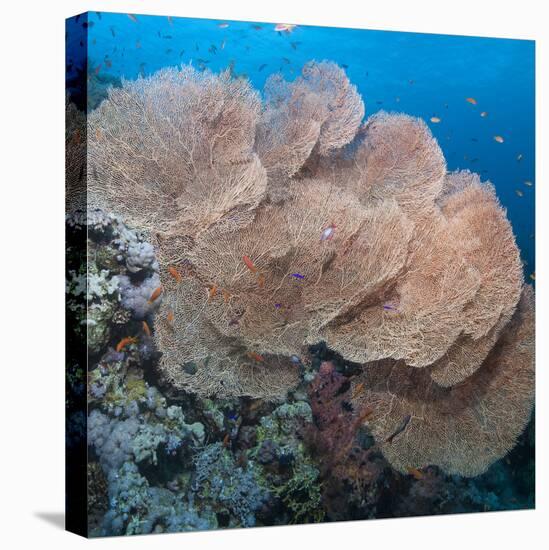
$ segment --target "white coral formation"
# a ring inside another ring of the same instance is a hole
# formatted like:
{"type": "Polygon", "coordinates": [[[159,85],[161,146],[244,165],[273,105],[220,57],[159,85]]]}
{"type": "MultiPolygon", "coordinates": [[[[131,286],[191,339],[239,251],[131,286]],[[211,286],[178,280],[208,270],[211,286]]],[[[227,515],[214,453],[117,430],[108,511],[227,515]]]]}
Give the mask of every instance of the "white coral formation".
{"type": "Polygon", "coordinates": [[[134,225],[152,234],[160,260],[163,295],[156,321],[156,341],[163,354],[159,367],[173,386],[206,395],[247,396],[277,399],[300,380],[291,357],[309,345],[323,340],[346,359],[364,364],[366,395],[382,412],[372,415],[371,428],[388,459],[398,470],[433,462],[448,471],[473,475],[507,452],[528,420],[533,402],[533,378],[531,300],[524,298],[516,311],[524,286],[518,251],[510,225],[491,187],[469,172],[447,174],[444,156],[424,122],[402,114],[377,113],[361,126],[365,106],[355,88],[336,64],[311,62],[294,82],[287,83],[277,74],[267,81],[264,105],[246,81],[191,69],[169,69],[111,91],[108,99],[90,116],[88,134],[90,138],[91,192],[94,202],[127,217],[134,225]],[[394,427],[394,410],[411,417],[394,446],[382,444],[394,427]],[[496,423],[504,399],[513,399],[514,421],[496,423]],[[474,464],[466,447],[486,440],[474,464]],[[510,355],[514,344],[520,348],[515,362],[501,356],[503,348],[510,355]],[[483,434],[487,421],[499,442],[483,434]],[[510,326],[521,339],[510,341],[510,326]],[[386,382],[384,399],[375,395],[386,382]],[[422,417],[424,430],[415,428],[422,417]],[[463,421],[458,430],[454,417],[463,421]]]}

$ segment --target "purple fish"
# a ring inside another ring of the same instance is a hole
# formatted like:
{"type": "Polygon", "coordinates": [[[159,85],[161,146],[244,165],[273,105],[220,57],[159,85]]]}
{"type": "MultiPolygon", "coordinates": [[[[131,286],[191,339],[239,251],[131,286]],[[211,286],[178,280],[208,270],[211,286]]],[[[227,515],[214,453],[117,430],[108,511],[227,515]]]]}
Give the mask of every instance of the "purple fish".
{"type": "Polygon", "coordinates": [[[276,309],[280,309],[282,306],[283,305],[279,303],[275,303],[274,306],[276,309]]]}
{"type": "Polygon", "coordinates": [[[303,275],[299,273],[294,273],[291,275],[297,279],[303,279],[305,278],[304,275],[303,275]]]}
{"type": "Polygon", "coordinates": [[[384,310],[395,310],[398,309],[393,306],[389,304],[384,304],[383,307],[384,310]]]}

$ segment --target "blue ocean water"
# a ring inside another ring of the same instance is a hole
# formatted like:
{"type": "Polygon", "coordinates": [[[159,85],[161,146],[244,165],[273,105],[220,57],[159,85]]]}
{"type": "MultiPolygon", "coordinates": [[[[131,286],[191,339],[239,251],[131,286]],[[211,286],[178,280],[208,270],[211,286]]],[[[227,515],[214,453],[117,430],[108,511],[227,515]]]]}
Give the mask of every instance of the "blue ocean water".
{"type": "MultiPolygon", "coordinates": [[[[198,67],[218,71],[231,66],[237,75],[246,75],[257,89],[261,89],[267,77],[274,72],[282,72],[287,79],[295,77],[305,62],[312,60],[332,60],[342,66],[365,100],[367,117],[380,110],[404,112],[427,120],[445,155],[449,170],[470,169],[493,183],[513,225],[524,263],[526,278],[535,272],[534,230],[535,164],[535,45],[533,41],[307,26],[298,26],[291,32],[275,32],[275,23],[247,22],[90,12],[87,19],[89,71],[129,79],[151,74],[163,67],[191,63],[198,67]],[[432,117],[440,118],[440,123],[429,122],[432,117]],[[496,141],[494,136],[502,136],[503,144],[496,141]],[[474,98],[476,106],[465,99],[474,98]]],[[[77,59],[79,45],[74,43],[74,52],[77,59]]]]}

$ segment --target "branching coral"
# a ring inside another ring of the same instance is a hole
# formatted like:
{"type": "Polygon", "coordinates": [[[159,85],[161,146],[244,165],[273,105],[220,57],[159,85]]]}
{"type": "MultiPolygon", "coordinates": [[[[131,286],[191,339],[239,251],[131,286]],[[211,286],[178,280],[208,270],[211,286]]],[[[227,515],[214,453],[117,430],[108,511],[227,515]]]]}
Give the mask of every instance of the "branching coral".
{"type": "Polygon", "coordinates": [[[336,64],[310,62],[292,83],[275,74],[267,82],[263,103],[246,81],[191,68],[165,69],[148,78],[122,83],[88,118],[91,202],[125,216],[135,227],[149,232],[159,258],[162,298],[156,318],[154,339],[162,353],[159,370],[174,387],[204,395],[249,396],[277,400],[300,381],[296,359],[306,346],[324,341],[345,359],[364,364],[362,401],[376,411],[368,422],[383,453],[397,470],[434,463],[449,472],[475,475],[508,450],[527,421],[532,407],[532,298],[524,286],[518,251],[510,225],[492,187],[467,171],[449,174],[440,148],[423,121],[403,114],[377,113],[361,125],[365,107],[356,89],[336,64]],[[503,402],[511,403],[512,418],[504,414],[503,402]]]}

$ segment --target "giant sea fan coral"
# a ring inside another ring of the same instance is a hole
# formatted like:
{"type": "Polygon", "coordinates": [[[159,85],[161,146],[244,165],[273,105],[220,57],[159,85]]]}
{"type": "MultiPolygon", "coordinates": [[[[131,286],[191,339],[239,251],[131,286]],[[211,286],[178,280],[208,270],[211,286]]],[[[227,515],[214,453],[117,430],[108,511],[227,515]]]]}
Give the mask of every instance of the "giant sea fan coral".
{"type": "Polygon", "coordinates": [[[423,121],[403,114],[377,113],[361,126],[364,110],[362,99],[341,68],[331,62],[310,62],[292,83],[275,74],[267,82],[263,102],[247,81],[187,68],[165,70],[114,89],[88,120],[91,204],[112,210],[151,235],[162,265],[163,300],[156,318],[155,340],[163,354],[158,368],[176,388],[205,395],[248,396],[277,400],[300,381],[293,355],[322,340],[348,360],[363,364],[364,393],[357,398],[377,411],[368,422],[382,450],[396,469],[435,464],[448,471],[473,476],[510,449],[529,417],[533,401],[533,332],[531,291],[524,287],[519,255],[510,225],[491,187],[469,172],[447,173],[443,153],[423,121]],[[514,417],[503,422],[502,403],[507,399],[513,403],[514,417]],[[400,437],[389,437],[409,417],[400,437]],[[183,278],[179,283],[168,270],[177,269],[183,278]]]}

